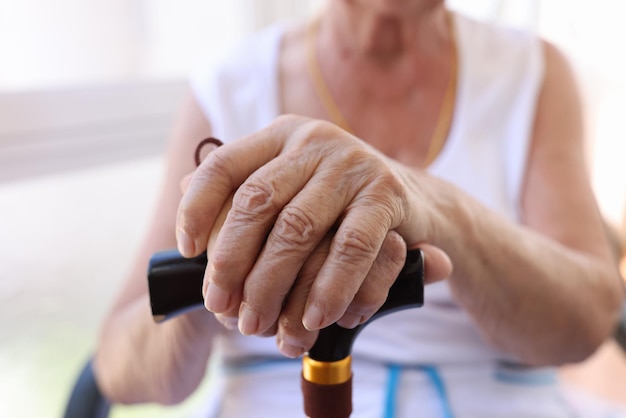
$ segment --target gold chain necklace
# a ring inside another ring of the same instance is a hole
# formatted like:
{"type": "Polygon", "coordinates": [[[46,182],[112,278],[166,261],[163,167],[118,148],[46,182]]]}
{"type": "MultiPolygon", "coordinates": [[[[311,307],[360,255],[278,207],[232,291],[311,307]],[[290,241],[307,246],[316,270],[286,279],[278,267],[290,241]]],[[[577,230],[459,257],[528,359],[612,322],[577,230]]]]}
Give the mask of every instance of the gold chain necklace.
{"type": "MultiPolygon", "coordinates": [[[[456,41],[450,14],[448,12],[447,17],[448,28],[451,33],[451,69],[439,114],[424,161],[424,167],[428,167],[438,155],[443,147],[449,131],[453,117],[457,86],[458,64],[456,41]]],[[[341,111],[328,86],[322,73],[317,56],[317,34],[321,19],[318,17],[311,22],[307,36],[307,65],[309,74],[317,94],[332,123],[351,133],[355,133],[341,111]]]]}

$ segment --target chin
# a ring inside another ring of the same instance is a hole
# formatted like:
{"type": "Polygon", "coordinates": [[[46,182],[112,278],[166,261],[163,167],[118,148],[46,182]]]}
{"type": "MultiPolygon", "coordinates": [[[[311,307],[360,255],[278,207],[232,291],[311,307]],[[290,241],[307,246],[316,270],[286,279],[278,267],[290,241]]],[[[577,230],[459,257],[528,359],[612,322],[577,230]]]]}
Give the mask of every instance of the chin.
{"type": "Polygon", "coordinates": [[[444,4],[444,0],[350,0],[355,3],[359,3],[364,7],[370,8],[379,12],[390,14],[403,14],[407,13],[427,10],[444,4]]]}

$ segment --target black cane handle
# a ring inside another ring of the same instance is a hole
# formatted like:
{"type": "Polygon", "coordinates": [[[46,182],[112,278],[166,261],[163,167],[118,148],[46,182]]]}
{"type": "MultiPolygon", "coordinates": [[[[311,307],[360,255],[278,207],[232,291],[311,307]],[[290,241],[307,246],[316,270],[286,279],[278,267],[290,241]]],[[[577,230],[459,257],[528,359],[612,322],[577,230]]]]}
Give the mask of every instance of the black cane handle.
{"type": "Polygon", "coordinates": [[[332,362],[339,361],[350,355],[353,342],[360,331],[370,322],[380,317],[393,312],[404,309],[422,307],[424,300],[424,259],[421,250],[408,250],[404,267],[391,287],[385,302],[379,310],[366,322],[352,329],[347,329],[335,324],[329,326],[321,330],[315,343],[308,353],[309,357],[317,361],[332,362]]]}
{"type": "MultiPolygon", "coordinates": [[[[204,303],[202,292],[203,278],[207,263],[206,254],[191,258],[184,258],[174,249],[155,253],[150,260],[148,270],[148,280],[151,308],[154,319],[159,322],[193,309],[202,308],[204,303]]],[[[370,321],[383,315],[403,308],[418,307],[423,304],[423,280],[424,268],[421,250],[409,250],[407,254],[405,265],[398,277],[390,289],[387,300],[370,321]]],[[[364,324],[349,330],[333,325],[321,330],[317,342],[308,354],[317,360],[324,361],[335,361],[345,357],[349,354],[354,337],[363,328],[364,324]]]]}
{"type": "MultiPolygon", "coordinates": [[[[310,418],[348,418],[352,411],[352,390],[351,351],[354,340],[360,331],[370,322],[384,315],[403,309],[422,306],[424,299],[424,258],[420,249],[408,251],[404,267],[390,289],[385,303],[368,321],[352,329],[347,329],[335,324],[320,330],[317,340],[307,354],[303,357],[302,388],[306,416],[310,418]]],[[[207,262],[206,254],[190,259],[182,257],[176,249],[154,254],[149,263],[148,275],[149,289],[152,312],[155,321],[160,322],[192,309],[203,308],[202,284],[207,262]]]]}
{"type": "Polygon", "coordinates": [[[154,253],[150,260],[148,270],[148,285],[152,314],[155,321],[160,322],[190,310],[202,308],[204,303],[202,292],[203,278],[208,260],[205,253],[194,258],[184,258],[177,249],[154,253]]]}
{"type": "Polygon", "coordinates": [[[424,295],[424,260],[422,250],[409,250],[404,267],[390,289],[386,300],[380,309],[366,322],[352,329],[347,329],[335,324],[329,326],[321,330],[316,341],[313,346],[303,358],[302,365],[301,387],[304,401],[304,412],[308,418],[348,418],[352,412],[352,384],[351,353],[353,342],[360,331],[372,321],[382,316],[402,309],[415,308],[423,305],[424,295]]]}

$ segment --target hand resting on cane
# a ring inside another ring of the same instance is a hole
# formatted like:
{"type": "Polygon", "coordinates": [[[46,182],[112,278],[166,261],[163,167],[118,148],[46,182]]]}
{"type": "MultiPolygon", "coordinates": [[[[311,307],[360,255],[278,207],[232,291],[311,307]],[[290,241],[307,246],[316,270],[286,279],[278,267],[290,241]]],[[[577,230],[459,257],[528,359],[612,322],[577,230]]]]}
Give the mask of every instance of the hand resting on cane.
{"type": "MultiPolygon", "coordinates": [[[[281,308],[276,318],[268,327],[258,328],[255,333],[266,336],[277,334],[277,344],[282,354],[291,357],[299,356],[310,347],[316,339],[319,328],[307,330],[302,323],[303,310],[306,305],[308,293],[330,252],[335,231],[331,228],[318,243],[301,242],[292,242],[293,245],[311,244],[310,252],[294,279],[285,301],[281,303],[281,308]]],[[[388,289],[404,264],[407,247],[405,241],[397,232],[390,230],[383,239],[377,254],[368,269],[364,278],[358,278],[362,281],[355,295],[337,322],[347,328],[352,328],[368,320],[380,307],[385,299],[388,289]]],[[[427,261],[425,275],[426,283],[432,283],[445,278],[451,274],[452,266],[446,254],[433,245],[424,242],[412,245],[422,250],[427,261]]],[[[211,228],[206,245],[210,267],[219,233],[232,207],[233,194],[229,194],[226,198],[211,228]]],[[[228,329],[236,329],[240,321],[241,303],[233,302],[232,307],[217,309],[211,304],[216,302],[205,298],[207,309],[216,312],[216,316],[228,329]]],[[[182,193],[186,193],[195,176],[202,176],[197,171],[183,178],[181,185],[182,193]]],[[[204,279],[203,292],[206,296],[209,285],[209,273],[204,279]]],[[[265,280],[276,280],[275,275],[270,275],[265,280]]],[[[278,237],[278,242],[288,244],[278,237]]],[[[290,249],[295,254],[298,249],[290,249]]],[[[230,240],[227,235],[223,240],[230,240]]],[[[233,245],[239,245],[233,240],[233,245]]],[[[238,239],[243,239],[237,234],[238,239]]]]}

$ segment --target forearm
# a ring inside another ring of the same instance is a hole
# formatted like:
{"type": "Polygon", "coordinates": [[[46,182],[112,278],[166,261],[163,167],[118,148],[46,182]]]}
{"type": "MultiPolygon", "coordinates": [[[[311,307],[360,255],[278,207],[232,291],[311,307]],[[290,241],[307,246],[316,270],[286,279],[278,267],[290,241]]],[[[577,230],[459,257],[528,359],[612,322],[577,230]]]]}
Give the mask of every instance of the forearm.
{"type": "Polygon", "coordinates": [[[448,253],[454,263],[454,273],[449,282],[456,300],[472,316],[487,339],[495,345],[527,362],[535,364],[556,364],[580,360],[586,357],[612,332],[622,300],[622,291],[616,270],[609,259],[593,252],[573,248],[523,226],[517,225],[490,210],[460,191],[435,179],[439,193],[433,195],[439,201],[434,206],[440,212],[436,217],[438,224],[433,230],[432,242],[448,253]]]}
{"type": "Polygon", "coordinates": [[[198,385],[204,376],[212,342],[212,337],[217,330],[216,320],[205,310],[185,314],[161,324],[155,324],[151,316],[147,296],[138,299],[109,317],[102,330],[99,346],[95,359],[95,367],[98,382],[106,396],[113,401],[121,403],[155,402],[165,404],[177,403],[185,399],[198,385]]]}

